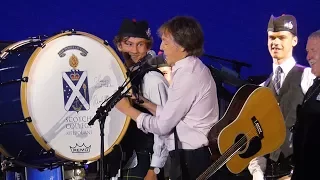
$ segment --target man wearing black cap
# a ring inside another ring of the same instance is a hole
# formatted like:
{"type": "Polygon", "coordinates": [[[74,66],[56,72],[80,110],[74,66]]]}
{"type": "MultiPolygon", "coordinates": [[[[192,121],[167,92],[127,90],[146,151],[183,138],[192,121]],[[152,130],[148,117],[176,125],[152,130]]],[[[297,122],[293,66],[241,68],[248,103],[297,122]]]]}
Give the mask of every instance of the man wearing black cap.
{"type": "MultiPolygon", "coordinates": [[[[153,41],[150,29],[146,21],[138,21],[125,19],[122,23],[117,36],[114,39],[114,43],[117,48],[122,54],[125,64],[128,69],[128,76],[134,80],[131,83],[135,96],[142,95],[155,104],[162,105],[167,101],[167,93],[168,83],[164,77],[158,69],[152,67],[147,61],[151,58],[148,52],[151,48],[153,41]]],[[[165,142],[163,137],[149,133],[145,133],[137,128],[135,121],[131,121],[125,135],[120,144],[121,148],[125,153],[124,170],[121,175],[125,179],[163,179],[163,171],[161,169],[165,164],[168,155],[168,151],[165,147],[165,142]]],[[[109,161],[114,172],[115,171],[119,170],[118,161],[109,161]]],[[[134,103],[134,107],[146,113],[151,113],[140,106],[138,102],[134,103]]],[[[110,156],[113,154],[118,154],[116,149],[110,156]]],[[[113,177],[116,173],[112,173],[113,177]]]]}
{"type": "Polygon", "coordinates": [[[293,127],[296,121],[296,111],[297,105],[301,103],[304,95],[313,82],[314,76],[311,72],[311,69],[302,66],[296,63],[295,59],[293,57],[293,48],[298,44],[297,31],[297,25],[296,18],[291,15],[284,15],[277,17],[271,16],[268,25],[268,47],[270,54],[273,59],[273,71],[270,76],[265,82],[260,85],[270,87],[273,91],[278,101],[283,114],[287,129],[285,142],[278,150],[264,157],[259,157],[252,160],[249,165],[249,170],[252,175],[254,180],[273,179],[281,178],[287,180],[292,172],[293,167],[292,156],[293,152],[292,145],[292,133],[293,127]]]}
{"type": "Polygon", "coordinates": [[[293,174],[291,180],[298,180],[313,179],[314,176],[317,176],[318,166],[313,164],[320,161],[318,148],[320,145],[319,140],[315,137],[318,137],[319,132],[320,118],[320,29],[319,31],[314,32],[309,36],[306,47],[307,53],[307,59],[311,67],[313,74],[317,77],[314,81],[314,83],[308,90],[301,105],[298,107],[297,116],[297,122],[295,126],[293,138],[294,160],[294,169],[293,174]]]}
{"type": "MultiPolygon", "coordinates": [[[[167,62],[172,68],[172,80],[168,92],[168,101],[162,106],[157,105],[144,99],[143,106],[149,110],[153,115],[142,112],[131,106],[127,97],[120,100],[116,106],[118,110],[126,114],[136,121],[138,128],[145,132],[149,132],[167,137],[166,138],[166,146],[170,152],[171,165],[170,179],[175,180],[196,180],[212,163],[211,158],[211,153],[208,146],[209,142],[207,136],[209,131],[218,120],[219,114],[216,86],[215,82],[208,68],[202,62],[199,58],[203,52],[203,47],[204,39],[202,29],[197,20],[192,17],[184,16],[177,16],[164,23],[159,29],[158,33],[161,38],[161,42],[160,49],[164,52],[167,62]]],[[[213,179],[227,179],[229,178],[220,177],[215,174],[213,179]]]]}

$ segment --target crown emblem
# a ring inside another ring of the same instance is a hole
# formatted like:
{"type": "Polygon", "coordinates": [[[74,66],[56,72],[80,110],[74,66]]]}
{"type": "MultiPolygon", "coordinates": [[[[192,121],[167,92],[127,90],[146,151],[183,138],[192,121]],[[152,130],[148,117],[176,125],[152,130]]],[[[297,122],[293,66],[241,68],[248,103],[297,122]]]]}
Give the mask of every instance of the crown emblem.
{"type": "Polygon", "coordinates": [[[70,79],[73,81],[78,81],[80,79],[80,75],[75,71],[73,71],[70,75],[70,79]]]}
{"type": "Polygon", "coordinates": [[[87,146],[83,143],[80,147],[76,142],[76,145],[74,147],[70,146],[69,146],[72,153],[90,153],[91,148],[91,144],[90,146],[87,146]]]}
{"type": "Polygon", "coordinates": [[[69,65],[74,69],[70,71],[73,72],[70,75],[70,79],[73,81],[78,81],[80,78],[80,76],[78,72],[77,72],[78,70],[76,69],[79,63],[79,61],[77,57],[73,54],[72,55],[69,59],[69,65]]]}

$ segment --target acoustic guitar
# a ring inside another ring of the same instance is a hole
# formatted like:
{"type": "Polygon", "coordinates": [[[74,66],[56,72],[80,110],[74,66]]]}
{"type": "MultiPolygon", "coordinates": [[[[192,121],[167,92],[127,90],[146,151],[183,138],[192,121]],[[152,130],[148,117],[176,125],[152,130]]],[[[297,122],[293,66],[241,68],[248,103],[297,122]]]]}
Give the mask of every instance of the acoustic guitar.
{"type": "Polygon", "coordinates": [[[243,86],[236,92],[223,117],[213,126],[208,135],[210,149],[213,155],[212,158],[215,162],[203,172],[196,180],[205,180],[210,177],[223,166],[225,165],[231,173],[237,174],[245,169],[253,158],[266,155],[278,149],[285,142],[286,131],[284,119],[279,106],[272,92],[269,88],[249,84],[243,86]]]}

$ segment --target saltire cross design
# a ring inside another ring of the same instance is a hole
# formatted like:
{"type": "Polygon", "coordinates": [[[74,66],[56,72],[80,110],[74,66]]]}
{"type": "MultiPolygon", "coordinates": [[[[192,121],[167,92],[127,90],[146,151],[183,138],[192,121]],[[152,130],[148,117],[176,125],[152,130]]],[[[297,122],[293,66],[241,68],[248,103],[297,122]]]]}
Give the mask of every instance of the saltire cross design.
{"type": "Polygon", "coordinates": [[[88,82],[87,73],[86,71],[72,70],[69,72],[63,72],[62,77],[63,81],[64,101],[64,106],[65,110],[70,111],[75,111],[77,112],[82,111],[86,111],[90,109],[89,95],[88,90],[88,82]]]}

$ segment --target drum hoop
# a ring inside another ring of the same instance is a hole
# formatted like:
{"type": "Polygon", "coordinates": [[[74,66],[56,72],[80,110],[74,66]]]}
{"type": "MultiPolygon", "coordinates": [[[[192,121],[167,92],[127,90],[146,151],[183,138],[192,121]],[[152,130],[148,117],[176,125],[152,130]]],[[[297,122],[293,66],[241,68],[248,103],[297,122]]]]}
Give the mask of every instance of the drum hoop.
{"type": "MultiPolygon", "coordinates": [[[[76,35],[82,35],[90,38],[97,41],[98,42],[104,46],[113,56],[117,61],[125,78],[127,78],[126,71],[126,69],[124,65],[117,54],[116,53],[110,46],[110,45],[105,43],[105,41],[98,37],[88,33],[80,31],[75,31],[77,32],[64,32],[51,37],[43,42],[43,46],[50,42],[60,37],[73,34],[76,35]]],[[[25,118],[30,117],[29,110],[27,104],[27,90],[28,84],[26,83],[21,83],[21,102],[23,114],[25,118]]],[[[30,131],[35,139],[44,149],[48,151],[51,149],[50,145],[46,143],[46,142],[40,135],[36,130],[35,126],[31,123],[27,123],[27,125],[30,131]]],[[[106,155],[110,153],[115,145],[120,143],[120,142],[126,133],[127,129],[128,129],[131,118],[127,115],[124,127],[116,140],[104,153],[104,155],[106,155]]],[[[38,55],[42,49],[42,47],[38,47],[33,53],[30,57],[26,65],[23,73],[23,77],[29,77],[29,73],[35,59],[38,55]]],[[[55,155],[64,159],[65,159],[77,162],[81,162],[81,161],[66,157],[56,152],[55,151],[55,155]]],[[[100,155],[97,156],[90,159],[87,159],[87,161],[95,161],[99,159],[100,155]]],[[[127,88],[131,86],[130,83],[127,86],[127,88]]]]}
{"type": "Polygon", "coordinates": [[[11,44],[7,46],[3,49],[1,50],[0,54],[0,58],[4,58],[5,60],[5,58],[9,53],[8,51],[16,49],[30,43],[36,42],[40,42],[42,40],[40,39],[28,39],[26,40],[22,40],[11,44]]]}

